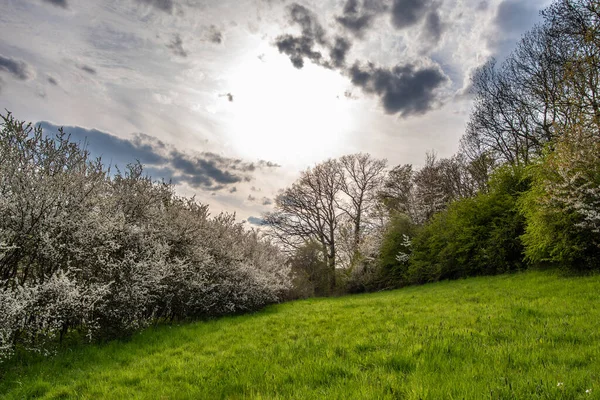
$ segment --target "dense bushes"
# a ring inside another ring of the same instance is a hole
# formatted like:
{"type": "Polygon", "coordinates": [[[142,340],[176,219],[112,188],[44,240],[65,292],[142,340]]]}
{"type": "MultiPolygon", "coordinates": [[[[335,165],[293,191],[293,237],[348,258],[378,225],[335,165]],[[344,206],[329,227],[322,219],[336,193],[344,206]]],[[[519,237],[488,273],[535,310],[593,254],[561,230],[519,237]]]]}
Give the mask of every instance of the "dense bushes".
{"type": "Polygon", "coordinates": [[[405,283],[421,283],[446,279],[455,279],[461,277],[494,274],[522,269],[522,245],[519,237],[524,232],[524,219],[518,210],[517,203],[519,196],[529,188],[529,182],[521,169],[503,168],[495,173],[489,184],[489,192],[479,194],[472,198],[463,199],[452,203],[447,210],[437,214],[431,222],[422,227],[412,242],[413,251],[404,278],[405,283]]]}
{"type": "Polygon", "coordinates": [[[223,214],[210,218],[207,207],[189,199],[176,196],[170,184],[151,182],[138,163],[111,175],[98,160],[90,160],[88,154],[61,132],[54,137],[44,136],[39,128],[34,129],[9,115],[4,117],[0,137],[0,304],[0,356],[8,354],[18,345],[37,350],[75,330],[92,338],[118,337],[155,321],[169,321],[251,311],[282,299],[289,287],[289,278],[279,251],[255,233],[248,231],[230,215],[223,214]]]}
{"type": "Polygon", "coordinates": [[[548,263],[578,270],[600,269],[600,136],[595,126],[582,121],[562,133],[542,160],[530,168],[534,183],[532,190],[522,199],[521,208],[527,219],[526,233],[523,237],[526,258],[532,263],[548,263]]]}

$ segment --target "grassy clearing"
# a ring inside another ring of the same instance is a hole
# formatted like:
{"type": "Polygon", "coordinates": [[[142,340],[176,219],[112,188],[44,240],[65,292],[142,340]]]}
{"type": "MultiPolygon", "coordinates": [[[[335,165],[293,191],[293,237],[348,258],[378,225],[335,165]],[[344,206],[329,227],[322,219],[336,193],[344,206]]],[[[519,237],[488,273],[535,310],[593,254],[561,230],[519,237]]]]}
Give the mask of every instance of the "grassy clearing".
{"type": "Polygon", "coordinates": [[[420,399],[500,398],[505,399],[583,399],[600,398],[600,277],[563,277],[547,272],[529,272],[521,274],[447,282],[389,292],[332,299],[315,299],[274,306],[256,314],[172,327],[150,329],[125,342],[114,342],[99,346],[86,346],[64,351],[51,359],[18,361],[6,366],[0,385],[0,399],[41,398],[173,399],[374,399],[397,398],[420,399]]]}

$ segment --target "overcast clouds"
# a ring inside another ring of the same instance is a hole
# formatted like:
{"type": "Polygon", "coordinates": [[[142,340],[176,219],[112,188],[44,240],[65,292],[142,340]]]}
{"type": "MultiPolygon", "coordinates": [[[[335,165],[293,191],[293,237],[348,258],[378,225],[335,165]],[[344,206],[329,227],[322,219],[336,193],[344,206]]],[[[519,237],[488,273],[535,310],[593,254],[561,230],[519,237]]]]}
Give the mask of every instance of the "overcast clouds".
{"type": "Polygon", "coordinates": [[[538,12],[549,0],[310,0],[303,1],[265,0],[105,0],[0,0],[0,109],[10,110],[18,118],[34,122],[45,121],[44,128],[50,130],[62,125],[80,141],[86,138],[91,151],[118,165],[139,159],[153,176],[174,180],[181,192],[211,204],[214,210],[237,211],[241,220],[268,210],[278,189],[290,184],[301,170],[327,158],[364,150],[393,164],[423,162],[426,150],[435,150],[444,157],[455,153],[469,113],[470,99],[464,95],[472,71],[493,56],[504,58],[521,35],[539,20],[538,12]]]}

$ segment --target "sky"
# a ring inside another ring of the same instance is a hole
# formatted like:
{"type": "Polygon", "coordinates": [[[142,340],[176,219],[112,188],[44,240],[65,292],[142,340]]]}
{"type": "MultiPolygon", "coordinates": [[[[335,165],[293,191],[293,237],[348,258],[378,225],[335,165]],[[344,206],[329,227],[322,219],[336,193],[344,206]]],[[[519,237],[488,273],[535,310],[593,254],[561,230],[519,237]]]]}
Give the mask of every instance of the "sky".
{"type": "Polygon", "coordinates": [[[390,167],[401,164],[422,165],[427,152],[434,151],[442,158],[456,153],[471,110],[470,75],[491,58],[504,59],[527,30],[540,20],[539,11],[551,3],[547,0],[65,0],[0,0],[0,111],[8,110],[18,119],[40,124],[49,134],[61,127],[107,165],[122,166],[138,159],[153,178],[171,180],[179,193],[209,204],[213,214],[223,211],[236,212],[238,219],[258,224],[261,214],[270,210],[278,191],[292,184],[303,170],[329,158],[360,152],[387,159],[390,167]]]}

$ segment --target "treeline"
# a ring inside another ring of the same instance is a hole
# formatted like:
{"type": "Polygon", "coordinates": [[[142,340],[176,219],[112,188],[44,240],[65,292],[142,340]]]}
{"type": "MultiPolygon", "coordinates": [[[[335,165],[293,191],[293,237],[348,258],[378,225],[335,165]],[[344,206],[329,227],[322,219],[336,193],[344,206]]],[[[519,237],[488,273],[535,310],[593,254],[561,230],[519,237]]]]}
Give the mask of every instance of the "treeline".
{"type": "Polygon", "coordinates": [[[90,158],[88,152],[61,131],[52,136],[15,119],[9,114],[2,117],[0,136],[0,359],[9,356],[19,347],[44,352],[68,336],[92,339],[104,339],[121,337],[155,322],[188,320],[256,310],[270,303],[281,301],[289,289],[290,283],[280,251],[253,231],[248,231],[230,215],[209,216],[208,207],[188,198],[177,196],[169,183],[151,181],[139,164],[130,165],[123,171],[109,171],[100,160],[90,158]]]}
{"type": "Polygon", "coordinates": [[[288,250],[297,296],[304,296],[375,290],[461,277],[501,273],[539,266],[553,266],[576,271],[600,269],[600,3],[594,0],[558,0],[542,12],[543,22],[524,35],[511,55],[499,66],[492,60],[478,70],[473,79],[474,107],[457,156],[441,160],[429,153],[423,167],[417,171],[410,165],[401,165],[388,170],[385,161],[360,154],[329,160],[303,172],[299,180],[277,197],[275,211],[266,215],[265,220],[272,233],[288,250]]]}

